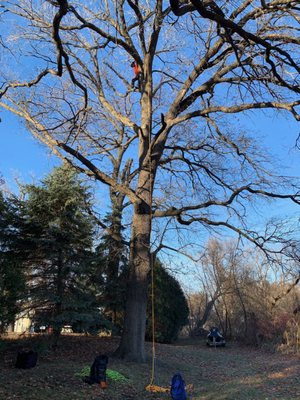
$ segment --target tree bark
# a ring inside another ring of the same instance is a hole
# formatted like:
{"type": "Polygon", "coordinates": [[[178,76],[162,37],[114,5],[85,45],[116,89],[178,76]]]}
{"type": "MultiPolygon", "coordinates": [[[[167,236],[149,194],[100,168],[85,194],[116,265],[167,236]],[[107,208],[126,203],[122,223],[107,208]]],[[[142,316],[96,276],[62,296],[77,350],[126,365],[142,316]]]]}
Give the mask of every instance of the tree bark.
{"type": "Polygon", "coordinates": [[[146,362],[146,355],[144,346],[146,321],[147,297],[147,290],[148,282],[147,277],[150,267],[150,242],[151,218],[148,205],[140,205],[136,207],[132,227],[132,238],[130,252],[129,278],[128,280],[126,304],[124,328],[120,345],[117,351],[117,355],[128,360],[139,362],[146,362]]]}

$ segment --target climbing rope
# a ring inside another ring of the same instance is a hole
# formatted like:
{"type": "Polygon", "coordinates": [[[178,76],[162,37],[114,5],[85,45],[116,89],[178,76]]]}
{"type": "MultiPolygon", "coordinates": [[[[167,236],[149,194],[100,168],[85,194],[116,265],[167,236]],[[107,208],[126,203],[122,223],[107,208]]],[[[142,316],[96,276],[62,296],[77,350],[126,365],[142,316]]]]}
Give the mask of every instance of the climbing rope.
{"type": "MultiPolygon", "coordinates": [[[[153,255],[151,252],[150,257],[151,278],[151,303],[152,323],[152,363],[151,374],[150,385],[154,385],[155,375],[155,365],[156,357],[155,336],[155,310],[154,289],[154,264],[153,255]]],[[[153,213],[150,211],[151,215],[153,213]]],[[[152,215],[151,216],[151,221],[152,219],[152,215]]]]}
{"type": "MultiPolygon", "coordinates": [[[[152,357],[151,374],[150,383],[146,386],[146,390],[151,392],[155,392],[166,393],[170,391],[170,387],[162,387],[155,384],[156,360],[155,330],[155,299],[154,270],[155,266],[154,259],[154,255],[149,248],[150,258],[151,280],[151,311],[152,317],[151,315],[152,329],[152,357]]],[[[152,209],[153,182],[152,156],[151,141],[151,132],[149,132],[149,141],[148,145],[149,153],[149,164],[150,186],[150,220],[152,226],[152,217],[153,219],[152,209]]]]}
{"type": "MultiPolygon", "coordinates": [[[[155,376],[155,363],[156,358],[155,335],[155,303],[154,294],[155,296],[154,287],[154,256],[151,252],[151,246],[150,248],[150,258],[151,280],[151,304],[152,336],[152,364],[151,371],[150,386],[154,384],[155,376]]],[[[151,129],[149,132],[149,141],[148,145],[149,155],[149,168],[150,186],[149,191],[150,189],[150,215],[151,231],[152,229],[152,217],[153,219],[152,210],[153,188],[153,178],[152,159],[151,136],[151,129]]]]}
{"type": "MultiPolygon", "coordinates": [[[[151,252],[151,246],[149,250],[150,252],[150,258],[151,280],[151,311],[152,333],[152,356],[151,373],[150,382],[146,389],[151,392],[154,387],[155,375],[156,352],[155,341],[155,299],[154,276],[154,256],[151,252]]],[[[149,189],[150,193],[150,222],[152,227],[152,220],[153,216],[152,211],[153,187],[153,174],[152,161],[151,134],[150,130],[148,140],[149,140],[148,144],[149,158],[149,171],[150,185],[149,189]]]]}

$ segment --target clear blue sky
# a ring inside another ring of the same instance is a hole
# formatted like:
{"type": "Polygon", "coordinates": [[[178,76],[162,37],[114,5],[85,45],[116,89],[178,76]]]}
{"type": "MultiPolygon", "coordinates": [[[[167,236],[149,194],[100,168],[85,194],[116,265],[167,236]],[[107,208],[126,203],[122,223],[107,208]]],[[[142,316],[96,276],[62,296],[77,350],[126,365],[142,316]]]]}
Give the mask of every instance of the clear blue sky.
{"type": "Polygon", "coordinates": [[[57,157],[51,155],[48,149],[37,141],[33,137],[19,121],[16,117],[7,112],[0,111],[0,116],[2,121],[0,124],[0,172],[3,176],[7,187],[14,193],[17,189],[15,178],[17,178],[23,183],[30,183],[39,181],[52,170],[52,168],[60,163],[57,157]]]}

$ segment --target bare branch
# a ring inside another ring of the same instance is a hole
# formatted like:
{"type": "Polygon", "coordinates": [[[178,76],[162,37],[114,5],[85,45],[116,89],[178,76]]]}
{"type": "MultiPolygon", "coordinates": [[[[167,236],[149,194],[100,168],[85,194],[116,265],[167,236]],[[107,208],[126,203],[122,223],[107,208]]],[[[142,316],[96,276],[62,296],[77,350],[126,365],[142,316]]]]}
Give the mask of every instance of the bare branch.
{"type": "MultiPolygon", "coordinates": [[[[274,298],[273,297],[272,306],[274,307],[278,301],[285,297],[286,296],[290,293],[292,289],[296,287],[300,281],[300,273],[299,275],[291,285],[289,285],[288,289],[284,291],[285,292],[279,295],[274,298]]],[[[296,314],[295,312],[294,310],[294,314],[296,314]]]]}
{"type": "MultiPolygon", "coordinates": [[[[221,200],[211,200],[200,204],[194,205],[178,208],[173,207],[167,210],[163,211],[155,211],[154,217],[171,217],[169,216],[181,217],[185,212],[190,211],[205,209],[209,207],[215,206],[226,207],[233,203],[234,200],[243,193],[248,192],[252,194],[258,194],[267,197],[271,198],[284,199],[288,199],[296,204],[300,205],[300,193],[294,194],[280,194],[266,191],[259,189],[255,189],[251,187],[251,183],[249,185],[241,187],[237,189],[232,191],[232,193],[227,200],[219,201],[221,200]]],[[[197,220],[197,218],[192,218],[187,221],[183,221],[180,217],[180,223],[188,224],[188,225],[197,220]]]]}

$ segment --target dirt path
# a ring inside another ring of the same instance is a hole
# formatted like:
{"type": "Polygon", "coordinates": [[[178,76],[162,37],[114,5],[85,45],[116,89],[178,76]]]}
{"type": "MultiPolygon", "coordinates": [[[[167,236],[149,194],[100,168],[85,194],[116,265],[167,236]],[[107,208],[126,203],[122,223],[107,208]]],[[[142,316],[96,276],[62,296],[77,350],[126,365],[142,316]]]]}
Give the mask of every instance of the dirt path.
{"type": "MultiPolygon", "coordinates": [[[[169,395],[148,393],[144,389],[149,382],[150,374],[150,363],[141,365],[123,362],[113,358],[109,358],[109,368],[122,374],[128,378],[127,382],[110,381],[107,391],[101,391],[97,385],[87,385],[76,375],[85,367],[89,366],[96,354],[112,352],[117,347],[118,339],[75,337],[63,337],[59,348],[54,353],[50,348],[46,338],[39,337],[25,341],[2,340],[0,350],[0,400],[97,400],[118,400],[169,399],[169,395]],[[30,370],[19,370],[14,368],[15,358],[18,350],[24,346],[37,348],[40,356],[37,367],[30,370]]],[[[200,343],[191,345],[157,345],[156,378],[157,383],[163,386],[168,386],[173,374],[178,371],[182,373],[186,382],[194,384],[194,390],[189,395],[188,400],[285,400],[300,399],[300,358],[268,353],[231,344],[224,348],[208,348],[200,343]]]]}

